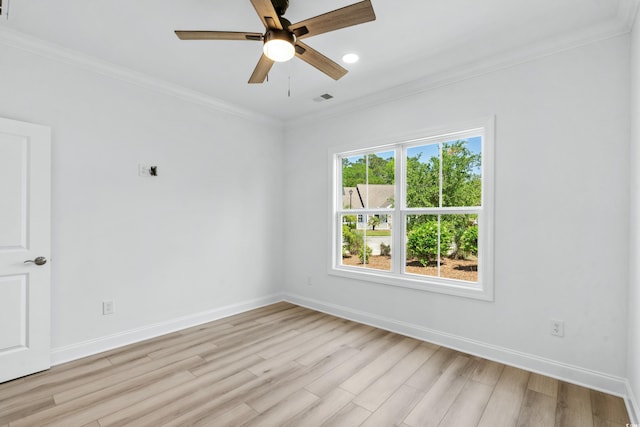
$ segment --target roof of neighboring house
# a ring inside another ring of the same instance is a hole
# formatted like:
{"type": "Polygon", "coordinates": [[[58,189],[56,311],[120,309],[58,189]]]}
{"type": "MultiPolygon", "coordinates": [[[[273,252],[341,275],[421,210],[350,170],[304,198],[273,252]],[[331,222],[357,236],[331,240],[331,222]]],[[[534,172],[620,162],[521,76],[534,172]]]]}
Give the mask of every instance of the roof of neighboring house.
{"type": "Polygon", "coordinates": [[[388,208],[392,206],[395,198],[394,193],[394,185],[374,184],[357,184],[356,187],[343,187],[342,199],[344,208],[358,209],[369,208],[388,208]],[[351,189],[352,194],[348,193],[351,189]]]}

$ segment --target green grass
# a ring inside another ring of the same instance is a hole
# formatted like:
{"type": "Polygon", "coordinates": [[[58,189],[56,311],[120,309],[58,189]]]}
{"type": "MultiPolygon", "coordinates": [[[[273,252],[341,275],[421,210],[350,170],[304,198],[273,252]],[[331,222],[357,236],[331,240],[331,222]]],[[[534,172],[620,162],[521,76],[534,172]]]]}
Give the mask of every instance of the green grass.
{"type": "MultiPolygon", "coordinates": [[[[391,230],[366,230],[367,237],[368,236],[391,236],[391,230]]],[[[356,233],[360,235],[364,235],[364,230],[355,230],[355,234],[356,233]]]]}

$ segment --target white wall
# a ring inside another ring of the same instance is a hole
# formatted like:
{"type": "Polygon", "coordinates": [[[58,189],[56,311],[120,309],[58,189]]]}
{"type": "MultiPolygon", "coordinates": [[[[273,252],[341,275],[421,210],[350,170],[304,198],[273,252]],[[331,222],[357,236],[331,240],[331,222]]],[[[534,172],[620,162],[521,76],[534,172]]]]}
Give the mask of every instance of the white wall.
{"type": "Polygon", "coordinates": [[[585,375],[575,380],[594,379],[593,387],[610,388],[611,382],[599,383],[593,371],[618,379],[626,374],[626,313],[629,188],[629,95],[628,37],[619,37],[554,55],[354,112],[300,125],[292,125],[286,130],[285,229],[286,292],[295,300],[387,324],[416,326],[435,336],[461,343],[495,357],[509,355],[539,370],[555,366],[562,375],[569,376],[577,370],[585,375]],[[366,147],[371,141],[393,140],[396,135],[496,114],[495,302],[486,302],[351,280],[328,275],[328,148],[334,146],[366,147]],[[552,337],[549,332],[551,318],[565,320],[565,338],[552,337]]]}
{"type": "Polygon", "coordinates": [[[52,347],[57,349],[162,322],[260,298],[278,292],[282,276],[282,183],[283,129],[201,106],[71,65],[0,44],[0,116],[52,126],[52,186],[52,347]],[[159,177],[143,179],[136,174],[139,161],[159,166],[159,177]],[[102,300],[114,299],[116,314],[102,317],[102,300]]]}
{"type": "Polygon", "coordinates": [[[640,408],[638,398],[640,398],[640,26],[638,22],[640,19],[636,18],[635,27],[631,37],[631,145],[630,165],[631,175],[631,183],[630,238],[630,254],[629,258],[630,272],[630,279],[628,305],[629,318],[628,323],[629,331],[628,338],[627,375],[631,388],[630,394],[634,397],[634,408],[636,417],[640,417],[640,408]]]}

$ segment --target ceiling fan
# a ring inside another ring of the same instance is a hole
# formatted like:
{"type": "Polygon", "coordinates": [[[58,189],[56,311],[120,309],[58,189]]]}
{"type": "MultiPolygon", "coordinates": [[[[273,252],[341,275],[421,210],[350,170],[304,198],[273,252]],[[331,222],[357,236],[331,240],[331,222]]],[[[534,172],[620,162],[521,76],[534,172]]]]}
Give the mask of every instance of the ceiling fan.
{"type": "Polygon", "coordinates": [[[265,33],[217,31],[174,31],[181,40],[240,40],[263,41],[263,53],[248,83],[263,83],[275,62],[284,62],[290,60],[294,55],[336,80],[344,76],[348,71],[335,62],[300,41],[305,38],[375,20],[375,14],[370,0],[366,0],[293,24],[283,16],[289,5],[289,0],[250,0],[266,29],[265,33]]]}

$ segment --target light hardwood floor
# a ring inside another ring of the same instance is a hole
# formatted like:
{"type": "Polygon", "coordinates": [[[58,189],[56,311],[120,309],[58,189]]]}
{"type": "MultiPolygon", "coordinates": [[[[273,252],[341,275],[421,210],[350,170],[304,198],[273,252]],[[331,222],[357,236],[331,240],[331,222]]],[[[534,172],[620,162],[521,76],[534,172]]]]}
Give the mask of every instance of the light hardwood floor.
{"type": "Polygon", "coordinates": [[[0,426],[77,426],[98,427],[128,425],[137,426],[372,426],[536,426],[625,426],[629,421],[623,400],[606,394],[472,356],[442,347],[285,303],[280,303],[262,308],[55,367],[46,372],[0,384],[0,426]]]}

